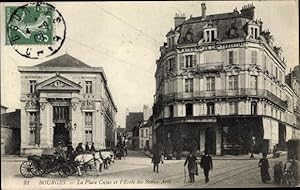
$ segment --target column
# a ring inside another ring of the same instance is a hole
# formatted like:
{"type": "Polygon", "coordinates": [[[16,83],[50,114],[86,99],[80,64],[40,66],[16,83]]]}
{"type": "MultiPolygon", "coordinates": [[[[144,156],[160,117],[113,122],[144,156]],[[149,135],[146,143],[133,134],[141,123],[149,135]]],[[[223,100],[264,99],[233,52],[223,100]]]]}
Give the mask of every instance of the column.
{"type": "MultiPolygon", "coordinates": [[[[40,127],[41,125],[40,132],[40,136],[37,138],[40,138],[40,148],[49,148],[52,146],[49,143],[50,136],[48,128],[51,127],[50,124],[51,121],[49,119],[49,106],[51,106],[48,102],[45,95],[42,93],[41,93],[39,102],[40,104],[40,127]]],[[[37,130],[39,130],[38,128],[37,130]]],[[[39,129],[39,126],[38,127],[39,129]]]]}
{"type": "Polygon", "coordinates": [[[21,127],[20,131],[21,141],[21,145],[20,150],[23,155],[25,152],[25,150],[23,150],[29,146],[29,121],[28,116],[29,118],[29,112],[26,112],[25,109],[25,102],[21,102],[21,127]]]}
{"type": "Polygon", "coordinates": [[[95,119],[95,123],[93,123],[93,142],[95,143],[95,147],[100,147],[101,145],[101,117],[100,119],[101,115],[101,107],[100,102],[96,102],[96,110],[97,111],[93,112],[93,116],[95,119]]]}
{"type": "Polygon", "coordinates": [[[222,153],[222,133],[221,128],[220,126],[216,126],[216,155],[221,155],[222,153]]]}
{"type": "Polygon", "coordinates": [[[71,137],[72,146],[75,147],[79,144],[77,143],[83,142],[83,137],[82,139],[83,133],[83,128],[82,113],[80,108],[79,99],[76,95],[72,94],[71,104],[72,108],[71,120],[72,120],[71,124],[72,128],[72,139],[71,137]]]}
{"type": "Polygon", "coordinates": [[[205,149],[205,128],[200,128],[200,151],[204,153],[205,149]]]}

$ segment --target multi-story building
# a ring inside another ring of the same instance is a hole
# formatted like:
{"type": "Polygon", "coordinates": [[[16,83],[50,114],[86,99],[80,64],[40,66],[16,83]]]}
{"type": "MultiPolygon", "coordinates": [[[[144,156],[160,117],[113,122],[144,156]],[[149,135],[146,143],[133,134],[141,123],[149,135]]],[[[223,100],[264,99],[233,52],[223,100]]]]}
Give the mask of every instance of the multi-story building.
{"type": "Polygon", "coordinates": [[[139,144],[138,146],[139,128],[138,129],[139,124],[143,121],[143,112],[128,112],[128,113],[126,116],[126,128],[125,130],[127,143],[127,147],[130,149],[138,148],[139,144]]]}
{"type": "Polygon", "coordinates": [[[212,154],[225,154],[234,152],[241,153],[246,153],[253,148],[257,151],[270,152],[274,145],[285,145],[288,140],[292,138],[299,138],[299,126],[295,125],[294,103],[295,91],[285,84],[285,77],[286,65],[281,53],[281,48],[273,45],[273,38],[269,31],[263,29],[263,21],[254,19],[255,9],[254,5],[246,5],[239,12],[236,8],[232,12],[212,15],[206,15],[206,4],[202,3],[202,15],[198,17],[192,17],[186,20],[184,15],[175,15],[175,27],[167,33],[167,43],[160,47],[161,56],[156,62],[156,89],[154,106],[155,138],[156,143],[163,145],[169,151],[175,151],[197,149],[203,152],[205,148],[212,154]],[[292,137],[291,130],[296,134],[292,137]]]}
{"type": "Polygon", "coordinates": [[[74,148],[79,143],[94,142],[96,148],[107,148],[113,146],[114,136],[113,132],[116,125],[115,117],[117,112],[117,109],[107,85],[107,80],[102,67],[92,67],[82,62],[67,54],[34,66],[22,66],[18,67],[21,77],[21,153],[27,154],[28,153],[40,152],[46,148],[51,148],[56,146],[58,142],[63,142],[64,145],[71,142],[74,148]]]}

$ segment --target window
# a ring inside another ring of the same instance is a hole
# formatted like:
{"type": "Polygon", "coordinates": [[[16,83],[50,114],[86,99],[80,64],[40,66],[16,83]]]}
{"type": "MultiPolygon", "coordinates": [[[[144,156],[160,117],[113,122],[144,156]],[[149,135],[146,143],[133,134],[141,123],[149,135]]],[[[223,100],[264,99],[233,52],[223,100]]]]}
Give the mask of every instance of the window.
{"type": "Polygon", "coordinates": [[[257,51],[253,50],[255,51],[251,51],[251,64],[257,64],[257,51]]]}
{"type": "Polygon", "coordinates": [[[238,89],[238,76],[229,76],[229,90],[234,90],[238,89]]]}
{"type": "Polygon", "coordinates": [[[217,29],[215,28],[213,29],[206,29],[204,35],[206,42],[208,42],[215,41],[217,37],[217,29]]]}
{"type": "Polygon", "coordinates": [[[257,76],[251,76],[251,89],[255,89],[256,91],[257,88],[257,84],[258,86],[257,81],[257,76]]]}
{"type": "Polygon", "coordinates": [[[238,112],[238,102],[229,102],[229,106],[230,114],[237,114],[238,112]]]}
{"type": "Polygon", "coordinates": [[[71,109],[67,106],[53,106],[53,123],[64,123],[68,122],[69,118],[69,109],[71,109]]]}
{"type": "Polygon", "coordinates": [[[278,78],[278,69],[279,68],[275,67],[275,76],[277,80],[278,78]]]}
{"type": "Polygon", "coordinates": [[[237,52],[232,50],[230,51],[229,52],[229,56],[228,54],[229,58],[229,64],[237,64],[237,52]]]}
{"type": "Polygon", "coordinates": [[[193,65],[193,56],[191,55],[186,55],[185,58],[185,68],[191,68],[193,65]]]}
{"type": "Polygon", "coordinates": [[[85,82],[86,86],[86,92],[87,94],[91,94],[92,92],[92,81],[87,81],[85,82]]]}
{"type": "Polygon", "coordinates": [[[207,91],[215,91],[215,77],[208,77],[206,78],[207,80],[207,91]]]}
{"type": "Polygon", "coordinates": [[[36,132],[38,119],[37,118],[37,112],[30,112],[29,119],[29,133],[30,131],[29,140],[29,144],[35,144],[36,142],[36,132]]]}
{"type": "Polygon", "coordinates": [[[257,102],[251,102],[251,115],[256,115],[257,113],[257,102]]]}
{"type": "Polygon", "coordinates": [[[185,79],[185,92],[188,93],[193,92],[193,79],[185,79]]]}
{"type": "Polygon", "coordinates": [[[264,105],[263,112],[265,116],[266,114],[267,104],[265,102],[264,105]]]}
{"type": "Polygon", "coordinates": [[[93,122],[91,121],[93,121],[92,117],[93,119],[92,114],[92,112],[85,112],[85,124],[86,128],[92,128],[92,126],[93,122]]]}
{"type": "Polygon", "coordinates": [[[193,104],[188,103],[187,105],[186,103],[186,116],[193,116],[193,104]]]}
{"type": "Polygon", "coordinates": [[[214,115],[215,113],[215,104],[213,102],[209,102],[208,104],[207,102],[207,115],[214,115]]]}
{"type": "Polygon", "coordinates": [[[86,142],[93,142],[92,135],[92,130],[90,129],[86,129],[85,132],[85,136],[86,140],[85,138],[86,142]]]}
{"type": "Polygon", "coordinates": [[[213,30],[212,29],[211,34],[212,41],[215,41],[215,31],[213,30]]]}
{"type": "Polygon", "coordinates": [[[266,71],[267,67],[267,56],[265,55],[263,55],[263,67],[266,71]]]}
{"type": "Polygon", "coordinates": [[[251,26],[250,29],[250,37],[253,39],[257,39],[259,35],[259,31],[257,27],[255,27],[251,26]]]}
{"type": "Polygon", "coordinates": [[[210,33],[211,32],[207,31],[206,30],[207,42],[210,42],[211,41],[210,37],[210,33]]]}
{"type": "Polygon", "coordinates": [[[31,95],[33,93],[35,93],[36,89],[36,81],[34,80],[30,80],[29,83],[30,87],[30,91],[31,95]]]}
{"type": "Polygon", "coordinates": [[[169,110],[170,114],[169,117],[174,117],[174,106],[173,105],[169,105],[169,110]]]}
{"type": "Polygon", "coordinates": [[[175,58],[170,58],[172,59],[168,59],[168,71],[173,71],[175,68],[175,58]]]}
{"type": "Polygon", "coordinates": [[[144,131],[145,130],[141,129],[141,137],[144,137],[144,131]]]}

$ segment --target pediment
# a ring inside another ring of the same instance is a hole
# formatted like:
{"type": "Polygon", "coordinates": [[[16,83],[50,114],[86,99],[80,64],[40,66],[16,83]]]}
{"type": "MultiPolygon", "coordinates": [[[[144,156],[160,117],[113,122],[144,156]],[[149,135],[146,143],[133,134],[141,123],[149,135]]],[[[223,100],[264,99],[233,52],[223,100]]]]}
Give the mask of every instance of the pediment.
{"type": "Polygon", "coordinates": [[[76,91],[80,91],[80,90],[82,87],[78,84],[68,79],[57,74],[57,75],[46,80],[38,84],[37,84],[36,88],[38,91],[49,90],[59,90],[76,91]]]}

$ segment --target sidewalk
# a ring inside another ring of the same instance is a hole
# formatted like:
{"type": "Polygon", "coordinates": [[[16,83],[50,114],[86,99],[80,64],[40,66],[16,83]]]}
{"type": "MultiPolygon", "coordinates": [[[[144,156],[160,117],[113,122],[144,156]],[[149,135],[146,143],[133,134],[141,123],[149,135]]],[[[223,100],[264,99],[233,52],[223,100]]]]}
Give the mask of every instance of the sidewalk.
{"type": "Polygon", "coordinates": [[[16,155],[1,155],[1,161],[23,161],[27,160],[27,157],[16,155]]]}
{"type": "MultiPolygon", "coordinates": [[[[262,158],[262,154],[261,153],[259,154],[253,154],[254,158],[250,158],[250,153],[247,155],[212,155],[212,159],[215,160],[258,160],[262,158]]],[[[286,156],[287,154],[287,152],[285,151],[280,151],[280,157],[286,156]]],[[[148,152],[145,153],[143,152],[145,155],[151,158],[152,158],[152,154],[151,154],[148,152]]],[[[273,158],[273,154],[268,154],[267,157],[267,159],[273,158]]],[[[181,158],[184,159],[186,158],[181,158]]]]}

